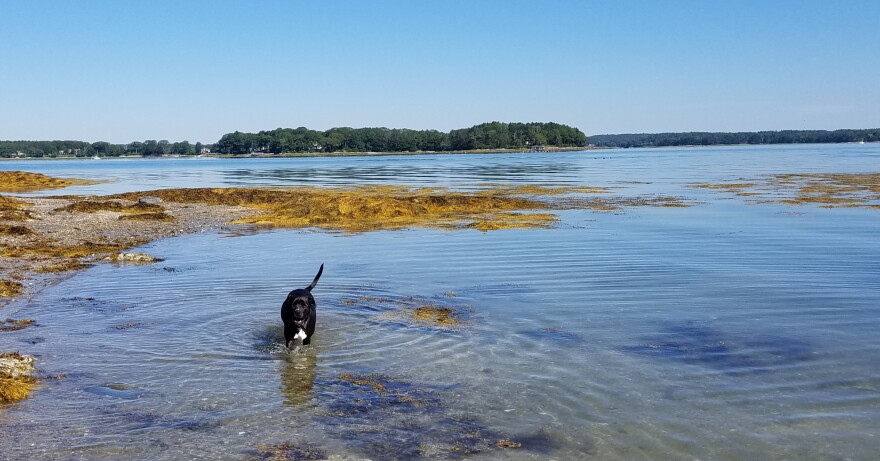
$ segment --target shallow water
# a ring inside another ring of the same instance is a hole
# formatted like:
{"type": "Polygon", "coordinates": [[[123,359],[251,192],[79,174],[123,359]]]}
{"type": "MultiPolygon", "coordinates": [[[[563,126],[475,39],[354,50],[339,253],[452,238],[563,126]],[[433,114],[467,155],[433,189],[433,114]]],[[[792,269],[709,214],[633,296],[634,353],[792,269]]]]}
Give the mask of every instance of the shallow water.
{"type": "Polygon", "coordinates": [[[152,243],[142,250],[167,260],[148,266],[99,265],[46,290],[14,314],[38,319],[39,326],[0,335],[0,348],[36,354],[44,374],[67,377],[47,380],[31,399],[0,409],[0,458],[83,459],[264,459],[284,444],[301,448],[288,456],[387,459],[875,459],[880,447],[876,434],[880,416],[880,231],[878,210],[752,205],[729,195],[685,187],[687,183],[724,181],[776,173],[877,171],[880,147],[831,145],[604,151],[581,153],[255,160],[121,160],[0,163],[0,168],[119,181],[62,192],[103,193],[164,187],[378,183],[471,187],[488,182],[620,186],[619,194],[675,194],[703,202],[691,208],[637,208],[622,213],[564,212],[558,229],[475,231],[404,230],[354,234],[302,231],[198,234],[152,243]],[[284,353],[278,310],[287,290],[307,285],[322,262],[326,270],[314,293],[318,301],[318,329],[312,347],[284,353]],[[437,329],[408,323],[399,311],[421,303],[461,309],[466,323],[459,329],[437,329]],[[494,443],[508,438],[522,447],[501,449],[494,443]],[[357,384],[350,374],[375,384],[357,384]]]}

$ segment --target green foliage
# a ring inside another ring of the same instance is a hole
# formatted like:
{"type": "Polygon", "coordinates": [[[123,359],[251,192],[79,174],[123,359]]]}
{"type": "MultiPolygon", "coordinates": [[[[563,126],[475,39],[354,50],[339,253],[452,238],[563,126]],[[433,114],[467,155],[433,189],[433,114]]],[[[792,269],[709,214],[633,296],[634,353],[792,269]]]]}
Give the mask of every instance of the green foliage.
{"type": "Polygon", "coordinates": [[[195,147],[187,141],[172,143],[166,140],[148,140],[143,142],[133,142],[129,144],[113,144],[102,141],[91,143],[76,141],[0,141],[0,158],[31,157],[90,157],[94,156],[107,157],[115,157],[127,155],[159,156],[168,154],[185,155],[193,155],[204,146],[199,142],[195,147]]]}
{"type": "Polygon", "coordinates": [[[699,132],[673,133],[639,134],[595,135],[590,137],[590,143],[598,147],[652,147],[698,145],[770,144],[820,143],[875,142],[880,141],[880,129],[865,129],[861,130],[844,129],[835,131],[817,130],[795,130],[725,133],[699,132]]]}
{"type": "Polygon", "coordinates": [[[224,135],[217,144],[217,152],[236,155],[258,152],[268,153],[315,152],[383,152],[448,151],[483,149],[521,149],[541,145],[568,147],[584,146],[587,138],[579,129],[555,123],[511,123],[491,122],[445,133],[434,130],[421,130],[378,128],[358,128],[340,127],[321,132],[300,127],[295,129],[283,128],[255,133],[234,132],[224,135]]]}

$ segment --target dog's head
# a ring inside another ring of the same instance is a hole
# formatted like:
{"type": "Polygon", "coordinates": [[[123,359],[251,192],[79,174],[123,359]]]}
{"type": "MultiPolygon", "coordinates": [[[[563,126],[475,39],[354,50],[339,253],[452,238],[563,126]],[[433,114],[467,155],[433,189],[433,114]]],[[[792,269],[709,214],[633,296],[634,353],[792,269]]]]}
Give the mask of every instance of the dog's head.
{"type": "Polygon", "coordinates": [[[313,297],[308,293],[296,295],[293,294],[300,290],[296,290],[289,298],[293,316],[293,321],[299,328],[304,328],[311,316],[311,312],[315,309],[315,302],[313,297]]]}

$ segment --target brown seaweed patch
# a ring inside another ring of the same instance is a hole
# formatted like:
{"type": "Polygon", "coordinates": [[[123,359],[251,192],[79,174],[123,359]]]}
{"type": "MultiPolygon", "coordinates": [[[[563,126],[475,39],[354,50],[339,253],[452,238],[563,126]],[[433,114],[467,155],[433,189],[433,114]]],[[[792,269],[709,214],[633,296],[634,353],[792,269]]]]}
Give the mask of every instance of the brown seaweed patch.
{"type": "Polygon", "coordinates": [[[358,298],[347,298],[340,300],[341,304],[346,305],[356,305],[366,303],[386,303],[390,302],[390,299],[382,297],[365,296],[361,296],[358,298]]]}
{"type": "Polygon", "coordinates": [[[137,322],[129,322],[129,323],[118,325],[115,328],[118,330],[125,330],[133,328],[135,328],[143,326],[143,323],[137,322]]]}
{"type": "Polygon", "coordinates": [[[572,197],[564,198],[560,200],[560,204],[564,205],[564,209],[583,209],[600,212],[614,212],[621,211],[628,208],[645,207],[683,208],[692,206],[697,203],[681,197],[657,195],[645,195],[632,197],[614,196],[572,197]]]}
{"type": "Polygon", "coordinates": [[[8,257],[20,257],[28,255],[33,255],[53,257],[75,258],[79,258],[115,252],[127,248],[145,243],[144,241],[121,242],[97,242],[87,241],[72,245],[56,245],[43,241],[39,241],[23,246],[4,249],[1,254],[8,257]]]}
{"type": "Polygon", "coordinates": [[[387,378],[379,374],[359,374],[348,372],[339,374],[338,379],[358,386],[365,386],[372,389],[376,393],[383,397],[388,394],[388,390],[382,381],[387,381],[387,378]]]}
{"type": "Polygon", "coordinates": [[[25,226],[15,225],[10,225],[0,224],[0,235],[13,236],[23,236],[35,234],[32,230],[25,226]]]}
{"type": "Polygon", "coordinates": [[[33,217],[28,208],[28,204],[18,199],[1,195],[0,196],[0,220],[7,221],[24,221],[33,217]]]}
{"type": "Polygon", "coordinates": [[[740,196],[753,196],[758,197],[747,203],[758,204],[814,205],[826,208],[847,207],[880,208],[880,173],[810,173],[808,174],[778,174],[750,182],[742,183],[697,184],[691,186],[716,190],[720,192],[734,193],[740,196]]]}
{"type": "Polygon", "coordinates": [[[118,219],[121,220],[151,221],[162,222],[172,222],[176,219],[171,215],[165,212],[157,212],[155,213],[141,213],[121,215],[118,219]]]}
{"type": "Polygon", "coordinates": [[[251,207],[262,213],[234,221],[238,223],[293,228],[313,227],[354,232],[422,227],[449,229],[471,228],[485,230],[552,227],[558,219],[552,210],[579,208],[595,210],[614,210],[629,206],[690,206],[683,199],[664,197],[642,197],[634,199],[607,197],[582,200],[572,195],[603,194],[607,189],[585,186],[497,186],[472,192],[451,191],[443,188],[411,188],[403,186],[362,186],[343,188],[328,188],[308,187],[286,188],[168,189],[114,195],[109,199],[140,200],[148,196],[171,202],[251,207]],[[547,211],[542,213],[525,211],[547,211]]]}
{"type": "MultiPolygon", "coordinates": [[[[352,300],[352,304],[363,305],[380,311],[376,319],[382,321],[388,321],[407,325],[432,328],[448,331],[456,331],[464,327],[467,322],[470,312],[470,307],[466,305],[453,305],[450,300],[459,296],[452,291],[432,299],[410,296],[405,297],[392,301],[382,298],[376,298],[380,303],[393,302],[396,308],[374,304],[370,306],[371,302],[361,302],[357,300],[352,300]]],[[[347,304],[344,299],[343,304],[347,304]]]]}
{"type": "Polygon", "coordinates": [[[24,399],[29,396],[31,391],[37,382],[37,378],[30,376],[22,376],[14,378],[0,374],[0,402],[11,402],[24,399]]]}
{"type": "Polygon", "coordinates": [[[756,187],[756,183],[750,182],[743,182],[739,183],[698,183],[690,184],[689,187],[723,191],[728,192],[740,192],[746,189],[750,189],[756,187]]]}
{"type": "Polygon", "coordinates": [[[551,228],[558,222],[558,218],[555,214],[543,213],[497,213],[488,215],[483,219],[472,222],[467,227],[483,231],[506,229],[543,228],[551,228]]]}
{"type": "Polygon", "coordinates": [[[54,273],[72,271],[85,269],[93,266],[93,264],[86,263],[75,259],[64,259],[59,262],[43,266],[37,268],[35,272],[44,273],[54,273]]]}
{"type": "Polygon", "coordinates": [[[4,321],[0,321],[0,331],[15,331],[24,329],[29,327],[35,324],[35,320],[31,319],[13,319],[9,318],[4,321]]]}
{"type": "Polygon", "coordinates": [[[503,448],[519,448],[523,445],[522,444],[514,441],[512,441],[508,438],[498,440],[495,444],[496,447],[503,448]]]}
{"type": "Polygon", "coordinates": [[[34,370],[33,363],[35,359],[30,356],[20,354],[15,352],[0,354],[0,402],[10,402],[20,400],[28,397],[30,392],[37,382],[37,378],[30,375],[34,370]]]}
{"type": "Polygon", "coordinates": [[[257,455],[245,457],[249,461],[288,461],[311,460],[318,460],[327,459],[326,453],[322,450],[313,446],[300,444],[296,445],[289,443],[280,443],[268,445],[259,445],[257,455]]]}
{"type": "Polygon", "coordinates": [[[31,192],[40,190],[60,188],[76,185],[84,185],[97,184],[98,181],[87,180],[74,178],[56,178],[37,173],[26,172],[22,171],[4,171],[0,173],[0,192],[31,192]]]}
{"type": "Polygon", "coordinates": [[[21,283],[15,281],[0,279],[0,297],[15,297],[19,295],[23,292],[23,287],[21,283]]]}
{"type": "Polygon", "coordinates": [[[398,380],[380,373],[361,373],[345,372],[338,375],[337,379],[341,382],[356,386],[381,399],[387,399],[394,405],[404,404],[411,408],[424,409],[432,405],[438,404],[410,383],[398,380]]]}
{"type": "Polygon", "coordinates": [[[417,323],[441,327],[451,327],[458,326],[462,323],[455,309],[448,307],[440,307],[432,305],[426,305],[417,307],[411,311],[410,315],[413,321],[417,323]]]}
{"type": "Polygon", "coordinates": [[[126,213],[143,213],[152,212],[157,213],[165,210],[160,205],[139,201],[133,204],[126,204],[118,201],[110,200],[83,200],[76,201],[68,205],[55,209],[55,211],[80,212],[83,213],[93,213],[101,211],[108,211],[126,213]]]}
{"type": "Polygon", "coordinates": [[[594,186],[555,186],[533,185],[523,185],[511,187],[500,186],[495,186],[496,189],[503,190],[507,193],[522,195],[552,195],[575,194],[604,194],[609,192],[609,188],[594,186]]]}
{"type": "MultiPolygon", "coordinates": [[[[319,396],[319,404],[327,410],[316,421],[325,425],[328,434],[349,441],[369,459],[459,459],[465,456],[505,448],[496,444],[496,440],[512,440],[504,434],[496,433],[471,416],[448,408],[445,401],[456,397],[448,392],[458,386],[441,386],[413,383],[380,373],[369,372],[365,373],[342,373],[337,378],[317,383],[325,389],[319,396]]],[[[518,436],[511,444],[521,443],[518,436]]]]}

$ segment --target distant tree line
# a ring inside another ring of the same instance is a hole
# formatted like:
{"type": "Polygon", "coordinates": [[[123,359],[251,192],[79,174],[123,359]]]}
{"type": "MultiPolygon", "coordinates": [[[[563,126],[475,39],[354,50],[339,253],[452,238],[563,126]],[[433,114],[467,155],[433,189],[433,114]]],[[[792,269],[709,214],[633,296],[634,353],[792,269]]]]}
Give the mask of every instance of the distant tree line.
{"type": "Polygon", "coordinates": [[[833,131],[819,130],[794,130],[728,133],[698,132],[642,134],[624,134],[594,135],[590,136],[590,144],[599,147],[615,147],[620,148],[701,145],[769,144],[818,143],[880,142],[880,129],[842,129],[833,131]]]}
{"type": "Polygon", "coordinates": [[[259,152],[266,153],[339,152],[379,152],[454,151],[484,149],[521,149],[539,145],[566,147],[584,146],[587,140],[586,135],[576,128],[556,123],[513,123],[491,122],[451,131],[446,133],[435,130],[421,130],[378,128],[333,128],[326,131],[316,131],[302,127],[294,129],[283,128],[255,133],[236,132],[225,134],[216,144],[216,152],[237,155],[259,152]]]}
{"type": "Polygon", "coordinates": [[[28,157],[91,157],[95,156],[108,157],[116,157],[124,155],[158,156],[169,155],[195,155],[202,152],[203,148],[209,147],[199,142],[192,144],[187,141],[176,142],[172,143],[167,140],[147,140],[142,142],[134,142],[127,144],[113,144],[101,141],[92,143],[80,141],[0,141],[0,158],[8,158],[21,156],[28,157]]]}

